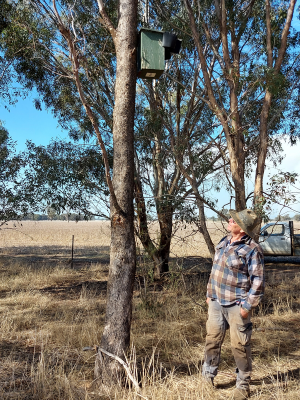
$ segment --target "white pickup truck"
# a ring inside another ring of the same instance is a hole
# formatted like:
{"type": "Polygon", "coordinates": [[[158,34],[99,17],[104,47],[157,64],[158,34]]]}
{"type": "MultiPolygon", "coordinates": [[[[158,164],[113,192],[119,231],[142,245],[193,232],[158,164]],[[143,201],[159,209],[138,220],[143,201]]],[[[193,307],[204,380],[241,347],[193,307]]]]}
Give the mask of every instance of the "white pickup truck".
{"type": "Polygon", "coordinates": [[[295,234],[294,230],[293,221],[283,222],[271,222],[262,227],[260,233],[259,239],[259,243],[263,249],[263,253],[267,256],[300,256],[300,234],[295,234]]]}

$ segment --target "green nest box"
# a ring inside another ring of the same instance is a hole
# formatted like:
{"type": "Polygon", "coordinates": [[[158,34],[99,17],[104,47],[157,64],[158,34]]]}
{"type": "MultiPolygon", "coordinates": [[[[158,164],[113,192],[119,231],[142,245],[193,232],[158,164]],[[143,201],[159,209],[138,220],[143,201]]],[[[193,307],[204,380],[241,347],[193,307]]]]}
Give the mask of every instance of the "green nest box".
{"type": "Polygon", "coordinates": [[[157,79],[163,74],[165,67],[165,49],[162,45],[163,39],[163,32],[156,30],[142,28],[139,33],[138,42],[138,52],[137,63],[138,61],[137,69],[138,73],[137,74],[139,78],[148,79],[157,79]]]}

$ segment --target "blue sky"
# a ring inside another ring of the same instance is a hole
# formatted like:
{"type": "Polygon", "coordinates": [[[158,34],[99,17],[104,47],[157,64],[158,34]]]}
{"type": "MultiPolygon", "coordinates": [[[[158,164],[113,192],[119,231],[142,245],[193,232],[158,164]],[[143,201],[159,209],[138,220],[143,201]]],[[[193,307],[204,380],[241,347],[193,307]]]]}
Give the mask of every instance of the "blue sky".
{"type": "Polygon", "coordinates": [[[56,119],[50,111],[45,110],[44,106],[41,112],[35,109],[33,99],[39,97],[33,92],[25,99],[20,99],[14,106],[10,106],[8,110],[2,107],[0,117],[0,119],[12,138],[17,142],[17,150],[24,150],[26,140],[31,140],[37,145],[45,145],[49,143],[51,139],[58,137],[62,139],[68,137],[67,132],[60,127],[56,119]]]}

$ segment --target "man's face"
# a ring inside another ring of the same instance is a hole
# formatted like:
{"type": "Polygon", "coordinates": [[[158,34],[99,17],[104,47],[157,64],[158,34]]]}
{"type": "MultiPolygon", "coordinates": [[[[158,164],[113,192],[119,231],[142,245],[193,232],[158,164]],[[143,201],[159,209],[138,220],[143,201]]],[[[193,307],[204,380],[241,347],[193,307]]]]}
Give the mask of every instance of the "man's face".
{"type": "Polygon", "coordinates": [[[245,233],[242,229],[235,221],[232,217],[231,219],[230,217],[228,225],[227,230],[233,234],[231,235],[237,235],[241,233],[245,233]]]}

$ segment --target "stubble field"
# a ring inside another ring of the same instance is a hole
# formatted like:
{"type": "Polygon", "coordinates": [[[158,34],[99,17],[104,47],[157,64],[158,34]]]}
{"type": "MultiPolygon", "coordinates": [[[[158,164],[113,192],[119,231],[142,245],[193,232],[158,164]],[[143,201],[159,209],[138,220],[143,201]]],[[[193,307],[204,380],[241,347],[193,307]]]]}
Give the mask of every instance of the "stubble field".
{"type": "MultiPolygon", "coordinates": [[[[97,221],[85,222],[27,221],[15,227],[11,225],[0,231],[0,312],[1,316],[0,367],[0,399],[132,399],[170,400],[189,399],[194,400],[231,399],[235,383],[235,367],[228,334],[223,345],[220,372],[216,379],[217,389],[213,391],[202,380],[200,371],[202,362],[205,337],[206,308],[205,301],[205,276],[209,271],[209,255],[200,233],[196,234],[191,226],[179,226],[174,236],[171,254],[171,273],[158,283],[152,282],[151,265],[138,243],[138,265],[134,297],[131,352],[128,356],[131,367],[141,383],[141,390],[138,395],[131,386],[111,392],[96,390],[93,381],[94,351],[83,352],[82,348],[99,343],[104,323],[106,290],[109,260],[109,223],[97,221]],[[73,269],[70,261],[72,234],[75,240],[73,269]]],[[[278,271],[267,278],[266,294],[263,302],[253,317],[254,329],[252,338],[253,348],[253,379],[251,383],[251,396],[255,399],[300,399],[300,283],[299,268],[284,266],[285,270],[290,269],[289,274],[278,271]]],[[[223,236],[221,224],[208,223],[215,243],[223,236]]],[[[156,227],[153,223],[152,229],[154,241],[156,227]]],[[[268,271],[275,266],[267,266],[268,271]]]]}

